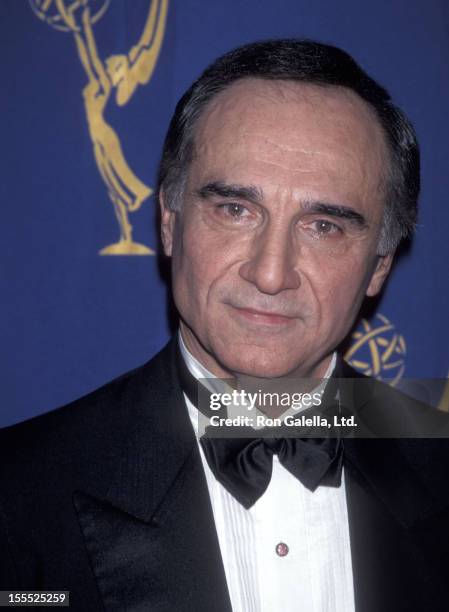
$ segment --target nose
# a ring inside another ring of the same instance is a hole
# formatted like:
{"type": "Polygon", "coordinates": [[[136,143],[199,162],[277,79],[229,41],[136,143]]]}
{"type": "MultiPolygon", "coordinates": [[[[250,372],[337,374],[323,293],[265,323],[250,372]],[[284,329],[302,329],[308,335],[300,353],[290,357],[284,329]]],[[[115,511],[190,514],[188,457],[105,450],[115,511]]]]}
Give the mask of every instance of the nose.
{"type": "Polygon", "coordinates": [[[256,286],[261,293],[275,295],[287,289],[298,289],[301,283],[299,272],[295,268],[297,261],[297,255],[287,233],[282,231],[279,227],[266,227],[263,234],[254,239],[251,252],[248,258],[240,267],[239,273],[242,278],[256,286]]]}

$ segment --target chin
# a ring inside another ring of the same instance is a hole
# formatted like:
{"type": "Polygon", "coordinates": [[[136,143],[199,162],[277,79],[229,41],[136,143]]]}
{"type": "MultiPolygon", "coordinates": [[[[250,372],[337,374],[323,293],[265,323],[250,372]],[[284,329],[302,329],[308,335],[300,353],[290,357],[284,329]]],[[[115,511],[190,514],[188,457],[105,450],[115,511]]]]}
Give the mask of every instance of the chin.
{"type": "Polygon", "coordinates": [[[265,356],[259,351],[257,355],[237,355],[237,351],[233,354],[217,355],[221,363],[225,369],[233,373],[260,378],[279,378],[287,375],[294,371],[301,366],[297,362],[293,363],[277,358],[271,352],[265,356]]]}

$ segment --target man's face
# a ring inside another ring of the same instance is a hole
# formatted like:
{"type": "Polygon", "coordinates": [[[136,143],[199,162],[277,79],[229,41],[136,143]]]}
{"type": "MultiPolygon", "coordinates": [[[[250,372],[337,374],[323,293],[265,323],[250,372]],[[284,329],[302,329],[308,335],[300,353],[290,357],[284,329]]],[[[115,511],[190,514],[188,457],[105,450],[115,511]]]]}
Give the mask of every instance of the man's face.
{"type": "Polygon", "coordinates": [[[230,86],[212,101],[199,120],[196,131],[194,157],[190,167],[181,211],[174,213],[162,205],[162,235],[166,253],[172,256],[173,296],[180,315],[182,335],[190,351],[215,374],[235,373],[263,377],[324,375],[332,352],[349,331],[365,295],[377,294],[390,268],[391,257],[379,258],[376,253],[384,202],[382,179],[388,161],[385,142],[380,127],[367,105],[349,90],[304,84],[245,79],[230,86]]]}

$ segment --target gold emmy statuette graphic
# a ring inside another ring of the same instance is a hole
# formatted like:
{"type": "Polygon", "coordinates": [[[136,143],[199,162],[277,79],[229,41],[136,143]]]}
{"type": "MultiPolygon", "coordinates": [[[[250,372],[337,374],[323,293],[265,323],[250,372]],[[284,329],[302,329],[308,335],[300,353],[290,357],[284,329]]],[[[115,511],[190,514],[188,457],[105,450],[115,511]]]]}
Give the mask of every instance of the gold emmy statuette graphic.
{"type": "Polygon", "coordinates": [[[114,92],[116,105],[125,106],[133,95],[138,85],[144,85],[149,82],[158,59],[164,34],[169,0],[150,0],[148,16],[140,39],[127,55],[112,55],[104,61],[99,56],[92,26],[105,14],[111,0],[29,0],[35,14],[57,30],[73,33],[81,63],[87,76],[87,83],[83,90],[83,96],[89,130],[97,166],[113,205],[120,231],[119,241],[101,249],[100,255],[151,255],[155,252],[147,246],[133,241],[129,213],[139,209],[152,193],[152,189],[141,181],[133,172],[124,156],[119,137],[114,129],[105,119],[105,110],[114,92]]]}
{"type": "Polygon", "coordinates": [[[406,344],[403,336],[396,332],[393,324],[383,315],[378,314],[370,323],[363,318],[359,327],[352,335],[352,343],[344,357],[348,363],[365,374],[382,380],[386,380],[395,386],[403,375],[405,367],[406,344]]]}

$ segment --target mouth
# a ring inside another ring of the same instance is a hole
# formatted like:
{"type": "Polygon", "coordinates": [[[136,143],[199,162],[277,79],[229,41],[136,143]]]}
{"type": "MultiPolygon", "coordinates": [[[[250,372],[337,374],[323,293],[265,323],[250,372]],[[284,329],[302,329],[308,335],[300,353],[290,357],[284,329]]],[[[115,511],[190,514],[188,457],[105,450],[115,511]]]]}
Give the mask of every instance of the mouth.
{"type": "Polygon", "coordinates": [[[269,326],[281,327],[285,326],[292,325],[297,317],[287,316],[276,312],[260,310],[252,308],[231,306],[239,316],[250,323],[269,326]]]}

